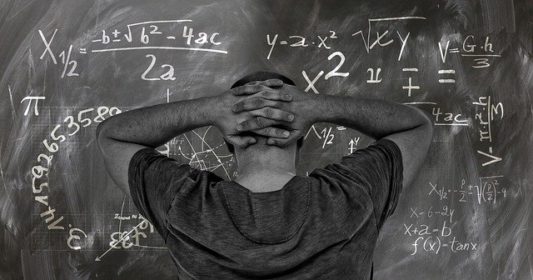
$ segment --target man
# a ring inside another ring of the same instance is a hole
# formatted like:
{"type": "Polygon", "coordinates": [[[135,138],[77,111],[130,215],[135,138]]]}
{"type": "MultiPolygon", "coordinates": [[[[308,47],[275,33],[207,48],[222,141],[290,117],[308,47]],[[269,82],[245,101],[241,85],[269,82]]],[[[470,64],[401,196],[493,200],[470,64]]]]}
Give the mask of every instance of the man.
{"type": "Polygon", "coordinates": [[[370,279],[372,272],[372,254],[380,230],[385,220],[395,209],[400,191],[411,184],[428,151],[432,136],[432,124],[422,111],[415,108],[386,101],[340,96],[305,94],[287,78],[274,73],[258,72],[241,79],[233,88],[220,95],[159,105],[133,110],[111,117],[99,125],[97,131],[98,142],[110,175],[118,185],[131,192],[132,199],[142,215],[152,222],[165,241],[178,268],[179,279],[370,279]],[[195,128],[213,124],[220,129],[235,155],[238,176],[232,181],[226,181],[211,172],[198,170],[160,154],[154,149],[180,134],[195,128]],[[314,122],[329,122],[355,129],[377,140],[374,144],[343,157],[340,161],[315,170],[307,176],[295,175],[300,140],[314,122]]]}

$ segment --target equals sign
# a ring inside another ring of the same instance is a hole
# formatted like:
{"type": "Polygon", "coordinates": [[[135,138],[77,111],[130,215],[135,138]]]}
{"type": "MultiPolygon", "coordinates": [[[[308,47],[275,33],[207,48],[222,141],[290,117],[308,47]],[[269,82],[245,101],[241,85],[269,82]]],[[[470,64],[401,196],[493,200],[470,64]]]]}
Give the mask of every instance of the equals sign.
{"type": "MultiPolygon", "coordinates": [[[[438,73],[440,75],[452,74],[455,75],[455,70],[439,70],[438,73]]],[[[442,84],[449,83],[455,83],[455,79],[439,79],[438,82],[442,84]]]]}
{"type": "Polygon", "coordinates": [[[86,54],[87,52],[86,48],[80,48],[79,50],[80,54],[86,54]]]}
{"type": "Polygon", "coordinates": [[[459,49],[457,48],[453,48],[448,51],[451,53],[459,53],[459,49]]]}

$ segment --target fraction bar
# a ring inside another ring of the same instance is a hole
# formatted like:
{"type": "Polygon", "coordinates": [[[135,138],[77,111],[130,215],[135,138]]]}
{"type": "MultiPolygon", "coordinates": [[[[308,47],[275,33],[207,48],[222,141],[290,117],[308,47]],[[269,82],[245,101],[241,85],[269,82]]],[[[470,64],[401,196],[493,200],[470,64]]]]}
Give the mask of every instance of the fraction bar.
{"type": "Polygon", "coordinates": [[[434,125],[440,125],[455,126],[467,126],[470,124],[466,123],[434,123],[434,125]]]}
{"type": "Polygon", "coordinates": [[[470,57],[501,57],[501,55],[492,54],[494,55],[488,54],[461,54],[461,56],[470,57]]]}
{"type": "Polygon", "coordinates": [[[400,20],[415,19],[420,19],[425,20],[426,18],[427,17],[413,16],[407,16],[403,17],[396,17],[384,18],[380,18],[368,19],[369,22],[386,21],[400,20]]]}
{"type": "Polygon", "coordinates": [[[126,25],[128,26],[132,26],[148,24],[161,23],[173,23],[188,22],[192,22],[192,20],[186,19],[182,20],[165,20],[151,21],[139,22],[131,24],[126,25]]]}
{"type": "Polygon", "coordinates": [[[178,47],[156,46],[148,46],[144,47],[125,47],[121,48],[101,49],[97,49],[90,51],[94,53],[105,52],[123,51],[132,50],[147,50],[147,49],[151,50],[155,49],[174,50],[199,51],[208,52],[227,54],[227,51],[222,50],[210,49],[199,48],[179,47],[178,47]]]}

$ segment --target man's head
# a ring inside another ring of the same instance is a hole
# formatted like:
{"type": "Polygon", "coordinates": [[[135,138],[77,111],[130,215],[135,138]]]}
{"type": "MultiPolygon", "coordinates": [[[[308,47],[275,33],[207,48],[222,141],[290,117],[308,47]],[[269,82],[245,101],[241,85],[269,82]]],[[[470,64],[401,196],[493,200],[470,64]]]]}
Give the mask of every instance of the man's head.
{"type": "MultiPolygon", "coordinates": [[[[241,78],[234,83],[231,87],[232,89],[238,87],[251,83],[259,81],[263,81],[271,79],[277,79],[281,80],[285,84],[296,86],[295,85],[294,81],[287,77],[278,73],[272,72],[262,71],[258,71],[247,75],[241,78]]],[[[247,148],[260,149],[266,149],[274,147],[266,144],[267,137],[250,132],[245,132],[241,135],[250,135],[255,137],[257,141],[256,143],[247,147],[247,148]]],[[[235,154],[235,149],[233,145],[229,142],[225,141],[229,151],[235,154]]],[[[296,146],[297,150],[299,150],[303,144],[303,138],[297,139],[296,146]]]]}

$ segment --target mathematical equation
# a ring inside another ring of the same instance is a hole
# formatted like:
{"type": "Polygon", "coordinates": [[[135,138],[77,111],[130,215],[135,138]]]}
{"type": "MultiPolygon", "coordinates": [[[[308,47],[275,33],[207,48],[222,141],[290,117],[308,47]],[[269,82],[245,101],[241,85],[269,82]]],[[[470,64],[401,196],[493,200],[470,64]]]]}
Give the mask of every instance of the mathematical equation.
{"type": "MultiPolygon", "coordinates": [[[[410,255],[415,255],[423,252],[437,255],[447,249],[450,253],[469,252],[478,250],[478,242],[465,238],[461,239],[453,230],[457,210],[445,204],[440,206],[419,207],[409,206],[409,219],[414,221],[403,223],[402,231],[404,236],[408,238],[409,246],[411,248],[410,255]]],[[[471,202],[476,202],[481,205],[486,203],[495,204],[500,200],[509,197],[508,191],[501,183],[503,176],[493,176],[489,177],[480,177],[478,184],[468,184],[464,178],[458,186],[442,186],[433,182],[429,182],[430,189],[426,196],[431,197],[436,197],[438,201],[443,203],[454,202],[464,203],[471,202]]]]}
{"type": "Polygon", "coordinates": [[[489,165],[502,161],[502,157],[494,155],[493,150],[492,144],[493,140],[493,135],[492,130],[495,122],[503,119],[504,114],[504,110],[502,102],[494,103],[490,96],[482,96],[477,99],[479,100],[471,103],[476,106],[476,111],[475,118],[477,122],[479,137],[479,142],[485,142],[486,140],[489,146],[487,150],[476,150],[477,154],[481,155],[488,160],[484,162],[482,164],[483,167],[489,165]],[[499,118],[495,117],[499,116],[499,118]]]}
{"type": "Polygon", "coordinates": [[[478,249],[478,243],[470,241],[462,241],[452,234],[451,228],[447,226],[446,221],[439,227],[432,227],[425,224],[418,225],[408,224],[403,224],[404,228],[405,228],[404,235],[411,237],[415,237],[414,242],[410,244],[412,247],[412,251],[410,255],[416,255],[417,253],[424,252],[434,253],[436,256],[440,253],[442,249],[448,249],[452,253],[475,251],[478,249]]]}
{"type": "Polygon", "coordinates": [[[476,242],[466,241],[462,241],[454,235],[452,227],[454,223],[454,215],[456,210],[445,205],[439,209],[432,207],[424,208],[414,207],[410,207],[410,213],[409,218],[414,219],[416,223],[403,223],[403,235],[410,238],[411,256],[421,252],[429,252],[438,255],[442,249],[448,249],[452,253],[456,253],[466,251],[476,251],[478,245],[476,242]],[[423,221],[428,219],[437,220],[434,224],[437,224],[437,227],[423,221]]]}
{"type": "Polygon", "coordinates": [[[444,206],[440,209],[434,209],[434,207],[430,207],[425,209],[423,208],[414,207],[410,207],[410,213],[409,218],[419,219],[423,217],[426,218],[435,218],[439,217],[447,219],[449,223],[453,223],[454,219],[455,209],[451,208],[448,207],[448,206],[444,206]]]}
{"type": "Polygon", "coordinates": [[[454,198],[457,198],[459,202],[465,203],[471,200],[478,202],[478,204],[487,203],[491,203],[496,204],[499,197],[504,198],[508,196],[506,188],[500,185],[500,179],[504,176],[493,176],[489,177],[479,177],[479,184],[467,184],[465,179],[461,179],[461,184],[457,187],[453,186],[449,187],[441,186],[437,183],[429,182],[430,190],[428,193],[429,197],[435,196],[440,200],[446,200],[454,198]]]}
{"type": "MultiPolygon", "coordinates": [[[[75,46],[71,43],[67,48],[58,52],[54,42],[58,29],[54,30],[51,35],[45,35],[42,30],[38,30],[39,35],[44,47],[44,51],[40,55],[40,61],[48,57],[54,65],[62,65],[61,71],[61,78],[70,77],[77,77],[80,75],[77,58],[84,55],[111,52],[116,52],[140,50],[167,50],[182,51],[205,52],[219,54],[225,54],[229,53],[225,49],[221,49],[223,44],[220,40],[220,32],[198,32],[192,25],[194,21],[187,19],[177,19],[175,20],[160,20],[139,22],[126,25],[125,30],[102,30],[98,33],[97,38],[92,40],[91,45],[85,46],[75,46]]],[[[147,54],[146,58],[151,58],[150,67],[143,73],[142,78],[146,80],[172,80],[174,68],[164,63],[160,68],[167,69],[166,73],[158,77],[152,77],[147,79],[148,72],[154,67],[156,59],[154,55],[148,56],[147,54]]]]}

